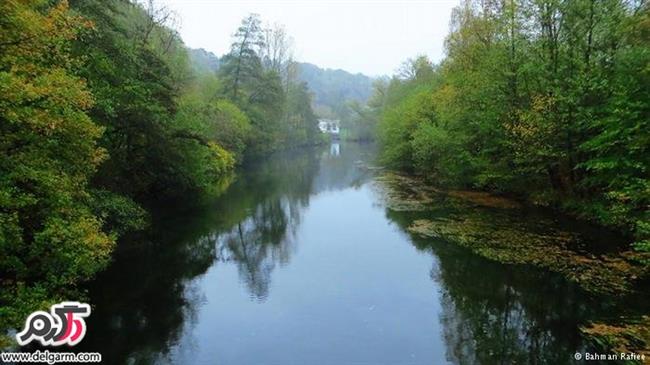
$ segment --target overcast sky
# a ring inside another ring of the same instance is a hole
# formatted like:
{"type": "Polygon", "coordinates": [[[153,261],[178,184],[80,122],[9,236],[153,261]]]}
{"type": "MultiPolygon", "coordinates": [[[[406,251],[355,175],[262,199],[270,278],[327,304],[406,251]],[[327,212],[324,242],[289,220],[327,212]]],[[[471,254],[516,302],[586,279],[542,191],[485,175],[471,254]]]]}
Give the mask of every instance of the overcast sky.
{"type": "Polygon", "coordinates": [[[444,39],[448,32],[451,9],[458,4],[457,0],[353,1],[333,0],[274,1],[180,0],[156,0],[174,11],[180,19],[179,31],[186,44],[193,48],[204,48],[220,56],[228,51],[232,35],[243,17],[252,12],[260,14],[263,22],[283,24],[294,40],[294,52],[296,60],[313,63],[323,68],[338,68],[353,72],[360,72],[373,76],[392,74],[406,58],[426,53],[434,62],[440,60],[444,51],[444,39]]]}

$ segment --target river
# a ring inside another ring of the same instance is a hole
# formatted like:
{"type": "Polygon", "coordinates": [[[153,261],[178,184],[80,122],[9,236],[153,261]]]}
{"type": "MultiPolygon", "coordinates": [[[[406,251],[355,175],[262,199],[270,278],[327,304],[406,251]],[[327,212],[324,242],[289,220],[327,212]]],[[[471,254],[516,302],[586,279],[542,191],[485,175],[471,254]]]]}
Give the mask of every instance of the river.
{"type": "Polygon", "coordinates": [[[127,364],[170,363],[174,364],[345,365],[574,363],[573,355],[587,347],[577,327],[611,309],[611,304],[584,291],[557,274],[523,265],[505,265],[476,256],[466,249],[440,239],[425,239],[406,231],[411,213],[389,210],[375,181],[376,172],[372,167],[376,149],[372,145],[344,144],[279,154],[240,171],[224,194],[200,208],[178,210],[156,223],[151,230],[121,243],[111,266],[89,286],[89,298],[94,310],[88,321],[88,332],[79,350],[102,352],[106,363],[127,364]]]}

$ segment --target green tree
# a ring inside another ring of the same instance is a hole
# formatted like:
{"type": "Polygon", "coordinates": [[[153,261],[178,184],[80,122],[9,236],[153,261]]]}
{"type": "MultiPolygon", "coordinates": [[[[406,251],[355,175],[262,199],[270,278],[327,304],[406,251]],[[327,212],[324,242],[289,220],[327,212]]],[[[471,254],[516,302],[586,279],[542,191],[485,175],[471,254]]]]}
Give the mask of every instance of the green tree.
{"type": "Polygon", "coordinates": [[[648,147],[649,143],[648,108],[648,5],[644,2],[627,2],[620,0],[513,0],[494,2],[466,0],[452,12],[451,32],[446,40],[447,56],[432,72],[418,69],[427,62],[417,59],[408,61],[387,86],[377,90],[374,99],[381,100],[379,131],[384,160],[392,166],[414,171],[443,184],[513,193],[529,199],[562,208],[576,215],[634,234],[638,241],[637,248],[649,249],[648,205],[650,200],[648,147]]]}
{"type": "Polygon", "coordinates": [[[90,277],[108,263],[115,237],[102,232],[102,221],[92,214],[88,182],[98,166],[106,157],[106,152],[96,145],[103,129],[93,123],[87,113],[94,103],[84,81],[73,74],[77,61],[70,56],[70,47],[82,29],[92,26],[82,19],[71,14],[65,1],[51,7],[44,1],[5,1],[0,4],[0,21],[3,25],[0,35],[0,171],[0,274],[2,278],[0,296],[0,327],[17,324],[31,311],[41,306],[62,290],[90,277]]]}
{"type": "Polygon", "coordinates": [[[202,134],[206,129],[187,118],[177,118],[181,94],[188,89],[192,74],[187,51],[175,32],[167,27],[165,21],[170,18],[165,11],[128,2],[113,0],[109,1],[80,1],[73,4],[76,9],[95,24],[94,29],[76,43],[76,52],[85,62],[78,72],[85,78],[96,99],[95,107],[91,111],[91,117],[107,129],[101,142],[111,157],[102,165],[93,183],[100,188],[128,196],[143,204],[163,196],[176,197],[201,192],[212,182],[217,183],[218,177],[232,166],[232,156],[213,140],[202,134]]]}
{"type": "Polygon", "coordinates": [[[234,37],[230,52],[222,58],[218,75],[222,84],[221,96],[227,98],[249,117],[251,128],[245,155],[255,157],[278,149],[316,143],[319,139],[316,131],[317,122],[311,107],[310,96],[305,86],[294,79],[294,63],[291,59],[290,41],[283,28],[264,29],[258,15],[252,14],[243,19],[234,37]]]}
{"type": "Polygon", "coordinates": [[[251,14],[243,19],[240,26],[233,36],[234,39],[229,53],[223,57],[220,72],[223,78],[224,87],[235,102],[239,101],[241,88],[248,86],[262,77],[262,63],[258,53],[264,46],[264,36],[259,15],[255,14],[251,14]]]}

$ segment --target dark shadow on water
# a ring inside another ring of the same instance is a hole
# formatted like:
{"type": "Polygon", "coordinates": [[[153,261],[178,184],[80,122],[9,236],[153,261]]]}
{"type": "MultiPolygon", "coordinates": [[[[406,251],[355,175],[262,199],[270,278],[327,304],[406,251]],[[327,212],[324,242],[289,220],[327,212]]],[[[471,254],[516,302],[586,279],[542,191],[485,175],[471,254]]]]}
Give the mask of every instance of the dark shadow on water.
{"type": "MultiPolygon", "coordinates": [[[[203,274],[213,265],[223,262],[234,262],[238,268],[240,279],[248,289],[252,299],[263,302],[269,294],[269,287],[274,266],[288,264],[292,254],[297,248],[292,237],[311,196],[321,191],[334,190],[361,183],[370,178],[370,174],[353,166],[360,158],[373,156],[371,152],[335,154],[329,147],[306,149],[276,154],[267,160],[248,165],[237,173],[236,179],[221,197],[202,203],[193,209],[183,207],[179,215],[170,210],[155,215],[162,217],[147,231],[120,242],[111,266],[89,285],[90,300],[94,310],[88,322],[89,331],[84,341],[77,347],[81,351],[101,351],[104,355],[104,363],[122,363],[145,364],[163,361],[169,354],[170,347],[177,342],[185,326],[190,325],[197,307],[201,305],[202,297],[192,286],[192,280],[203,274]]],[[[360,147],[353,145],[348,148],[353,150],[360,147]]]]}
{"type": "MultiPolygon", "coordinates": [[[[343,144],[336,148],[329,146],[274,155],[267,160],[251,164],[237,173],[235,180],[222,196],[179,214],[168,212],[147,231],[121,242],[112,265],[88,287],[93,308],[86,338],[75,351],[101,351],[107,364],[144,364],[173,362],[175,348],[189,329],[197,325],[197,313],[207,299],[196,281],[215,265],[234,265],[240,282],[250,296],[250,300],[263,305],[273,296],[272,285],[274,273],[280,267],[292,265],[292,260],[302,248],[295,236],[315,196],[352,188],[358,191],[373,179],[374,145],[343,144]]],[[[404,245],[404,250],[416,249],[431,259],[430,278],[438,289],[440,333],[444,341],[445,357],[450,364],[573,364],[573,353],[589,347],[579,335],[578,327],[592,319],[605,317],[621,311],[621,304],[610,298],[589,295],[560,276],[526,266],[504,265],[474,255],[467,250],[441,240],[422,238],[406,233],[407,240],[414,246],[404,245]]],[[[404,233],[413,220],[432,213],[397,212],[385,209],[386,224],[394,224],[404,233]]],[[[290,355],[292,348],[276,349],[290,355]]],[[[443,209],[434,214],[449,214],[443,209]]]]}
{"type": "MultiPolygon", "coordinates": [[[[526,265],[506,265],[477,256],[465,248],[437,239],[427,239],[411,234],[411,240],[418,250],[430,253],[435,258],[431,274],[432,280],[440,282],[442,311],[439,319],[443,329],[448,361],[457,364],[574,364],[573,354],[577,351],[596,350],[580,336],[579,327],[596,318],[602,318],[615,313],[619,305],[613,298],[589,294],[575,284],[568,282],[559,274],[554,274],[526,265]]],[[[405,230],[413,220],[422,217],[422,213],[387,211],[387,217],[405,230]]]]}

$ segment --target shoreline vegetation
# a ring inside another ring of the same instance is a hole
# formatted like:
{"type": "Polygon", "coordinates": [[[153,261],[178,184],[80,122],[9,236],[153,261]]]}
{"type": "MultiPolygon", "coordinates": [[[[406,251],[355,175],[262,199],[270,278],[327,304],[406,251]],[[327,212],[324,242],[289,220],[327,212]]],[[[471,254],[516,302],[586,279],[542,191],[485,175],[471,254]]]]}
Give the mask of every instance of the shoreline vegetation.
{"type": "MultiPolygon", "coordinates": [[[[146,228],[157,205],[191,200],[222,193],[228,185],[235,167],[279,150],[322,143],[308,86],[297,78],[297,64],[292,57],[291,38],[281,25],[266,26],[256,14],[248,15],[234,32],[230,51],[218,60],[196,60],[175,29],[174,13],[152,1],[98,0],[12,0],[0,2],[0,131],[0,332],[0,337],[21,326],[29,313],[67,298],[83,299],[85,293],[78,287],[107,267],[120,236],[146,228]]],[[[13,343],[5,336],[0,345],[13,343]]]]}
{"type": "MultiPolygon", "coordinates": [[[[416,236],[452,242],[488,259],[511,265],[531,265],[560,274],[592,296],[620,296],[621,309],[630,308],[650,282],[650,51],[650,3],[642,0],[519,0],[495,1],[463,0],[453,11],[445,58],[436,65],[423,55],[407,60],[394,77],[374,80],[374,91],[365,105],[357,99],[340,108],[347,137],[363,141],[378,139],[381,165],[391,170],[376,178],[390,209],[414,214],[406,231],[416,236]],[[562,219],[523,219],[522,214],[536,215],[524,202],[551,208],[620,233],[604,236],[597,244],[574,229],[564,229],[562,219]]],[[[245,18],[234,32],[230,51],[221,58],[197,64],[175,29],[173,12],[149,2],[118,0],[10,0],[0,2],[0,231],[0,348],[14,345],[9,332],[21,326],[29,313],[66,298],[84,298],[80,286],[107,267],[121,236],[146,228],[156,204],[220,195],[230,185],[235,168],[280,150],[323,143],[309,87],[298,78],[298,63],[292,59],[291,38],[281,26],[266,26],[255,13],[245,18]]],[[[624,313],[586,323],[581,332],[598,346],[611,351],[644,353],[650,362],[650,313],[624,313]]],[[[370,82],[360,75],[360,85],[370,82]]]]}
{"type": "MultiPolygon", "coordinates": [[[[628,310],[647,290],[650,266],[650,58],[650,9],[647,1],[597,0],[556,1],[552,0],[487,2],[475,0],[464,0],[453,11],[444,59],[435,65],[425,55],[407,60],[395,76],[378,80],[367,106],[358,110],[359,117],[374,124],[380,147],[380,163],[395,172],[379,179],[394,188],[388,190],[387,207],[408,212],[429,212],[411,222],[406,230],[415,235],[453,242],[489,259],[508,264],[531,265],[559,273],[593,295],[622,296],[620,310],[628,310]],[[596,245],[553,222],[542,219],[532,227],[507,211],[522,211],[520,203],[502,198],[509,195],[620,233],[618,238],[596,245]],[[446,209],[456,205],[452,216],[436,217],[435,209],[446,209]]],[[[606,351],[638,351],[647,355],[650,349],[650,313],[635,313],[629,316],[622,315],[585,325],[581,332],[606,351]]]]}
{"type": "Polygon", "coordinates": [[[390,168],[415,174],[449,189],[485,191],[516,196],[536,204],[552,207],[632,236],[634,250],[650,252],[650,96],[650,49],[647,42],[650,20],[649,4],[642,1],[559,1],[551,0],[490,2],[464,0],[452,13],[451,29],[446,41],[446,57],[435,65],[425,56],[408,59],[394,77],[378,80],[367,106],[358,112],[362,119],[375,123],[381,148],[381,162],[390,168]]]}

